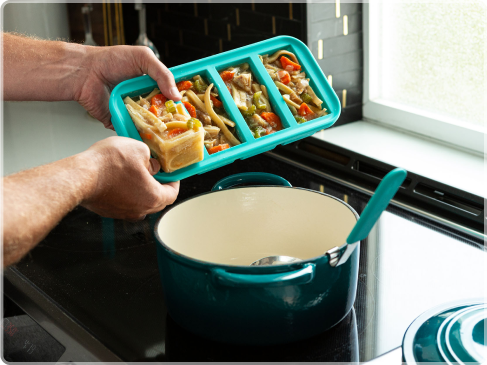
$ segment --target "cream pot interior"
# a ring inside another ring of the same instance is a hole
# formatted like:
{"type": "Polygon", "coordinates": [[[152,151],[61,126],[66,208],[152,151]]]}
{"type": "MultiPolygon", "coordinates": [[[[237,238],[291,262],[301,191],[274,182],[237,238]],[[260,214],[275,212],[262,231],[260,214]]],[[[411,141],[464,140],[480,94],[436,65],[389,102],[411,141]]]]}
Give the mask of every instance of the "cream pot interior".
{"type": "Polygon", "coordinates": [[[176,206],[164,215],[157,228],[160,239],[167,246],[177,252],[195,259],[220,264],[246,266],[263,257],[275,255],[282,255],[306,259],[323,255],[328,250],[336,246],[342,246],[357,220],[355,214],[348,205],[334,198],[307,190],[277,187],[248,187],[221,191],[196,197],[176,206]]]}

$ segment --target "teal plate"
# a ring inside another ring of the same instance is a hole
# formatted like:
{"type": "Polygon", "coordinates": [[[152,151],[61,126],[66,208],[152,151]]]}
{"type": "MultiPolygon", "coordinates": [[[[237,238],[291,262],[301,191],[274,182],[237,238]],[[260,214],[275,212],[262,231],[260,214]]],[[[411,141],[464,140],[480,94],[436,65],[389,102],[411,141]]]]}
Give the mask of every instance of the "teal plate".
{"type": "MultiPolygon", "coordinates": [[[[215,85],[221,98],[225,109],[230,117],[236,124],[236,132],[241,144],[211,155],[204,149],[204,160],[170,173],[160,172],[154,176],[159,182],[168,182],[180,180],[196,174],[201,174],[231,163],[238,159],[245,159],[270,150],[281,144],[288,144],[309,136],[320,130],[328,128],[333,125],[340,115],[341,109],[339,100],[312,54],[305,44],[295,38],[287,36],[281,36],[267,40],[185,64],[170,68],[177,82],[191,78],[198,74],[215,85]],[[329,114],[302,124],[298,124],[258,56],[266,54],[271,54],[282,49],[287,50],[295,54],[310,81],[310,85],[323,103],[329,114]],[[270,101],[273,110],[280,118],[284,128],[280,131],[255,139],[234,102],[230,93],[219,75],[220,71],[231,66],[237,66],[243,63],[249,63],[251,71],[257,81],[267,87],[270,101]]],[[[116,86],[111,93],[109,104],[113,125],[118,135],[132,138],[141,141],[140,137],[123,102],[123,98],[127,96],[134,97],[151,91],[158,85],[153,79],[147,75],[124,81],[116,86]]]]}
{"type": "Polygon", "coordinates": [[[477,299],[463,300],[447,303],[431,309],[425,312],[413,321],[407,330],[404,336],[402,350],[403,348],[403,361],[408,364],[429,363],[445,363],[450,359],[456,362],[449,353],[445,355],[437,342],[439,331],[444,331],[449,320],[453,319],[458,312],[474,305],[480,304],[484,302],[483,298],[477,299]]]}

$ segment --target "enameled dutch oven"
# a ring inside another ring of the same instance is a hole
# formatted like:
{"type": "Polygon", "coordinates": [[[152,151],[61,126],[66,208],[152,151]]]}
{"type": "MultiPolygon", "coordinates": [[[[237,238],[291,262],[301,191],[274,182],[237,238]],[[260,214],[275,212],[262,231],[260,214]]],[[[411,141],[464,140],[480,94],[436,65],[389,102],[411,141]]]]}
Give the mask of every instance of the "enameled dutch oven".
{"type": "Polygon", "coordinates": [[[336,266],[336,256],[344,254],[346,247],[345,240],[358,219],[358,214],[346,203],[332,196],[303,188],[293,188],[287,181],[276,175],[260,173],[245,173],[227,177],[216,184],[211,192],[194,197],[176,205],[164,213],[155,225],[159,269],[168,312],[179,325],[196,334],[213,340],[230,343],[267,345],[297,341],[323,332],[341,321],[352,308],[356,293],[359,258],[359,243],[350,246],[355,248],[344,263],[336,266]],[[248,266],[254,261],[273,254],[300,258],[304,261],[274,266],[248,266]],[[230,188],[245,183],[256,183],[261,185],[230,188]]]}

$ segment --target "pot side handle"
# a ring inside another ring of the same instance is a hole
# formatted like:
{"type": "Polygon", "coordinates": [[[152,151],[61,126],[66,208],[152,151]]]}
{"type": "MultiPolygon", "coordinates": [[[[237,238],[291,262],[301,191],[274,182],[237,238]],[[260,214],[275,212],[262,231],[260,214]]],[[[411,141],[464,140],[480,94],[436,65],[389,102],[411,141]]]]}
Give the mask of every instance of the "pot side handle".
{"type": "Polygon", "coordinates": [[[274,287],[290,285],[297,285],[309,283],[314,278],[315,272],[315,264],[308,263],[298,270],[287,272],[272,274],[245,274],[231,273],[220,268],[215,268],[211,270],[212,279],[217,283],[224,286],[237,287],[274,287]]]}
{"type": "Polygon", "coordinates": [[[253,183],[263,185],[276,185],[281,186],[292,187],[292,185],[286,180],[280,176],[268,173],[256,172],[248,172],[246,173],[241,173],[232,175],[227,177],[220,180],[213,186],[212,191],[217,191],[226,189],[235,186],[248,183],[253,183]]]}

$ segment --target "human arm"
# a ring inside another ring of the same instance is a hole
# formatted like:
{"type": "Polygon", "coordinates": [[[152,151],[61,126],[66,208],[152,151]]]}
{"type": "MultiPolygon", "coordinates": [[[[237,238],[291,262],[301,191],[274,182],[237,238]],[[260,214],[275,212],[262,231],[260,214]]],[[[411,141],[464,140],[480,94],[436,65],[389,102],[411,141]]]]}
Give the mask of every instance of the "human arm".
{"type": "Polygon", "coordinates": [[[96,143],[83,153],[42,166],[11,175],[3,178],[3,255],[4,267],[18,261],[50,232],[68,212],[79,204],[101,215],[107,217],[134,220],[140,219],[146,215],[162,210],[165,206],[173,203],[177,196],[179,188],[179,182],[161,185],[152,176],[160,170],[158,161],[150,158],[149,148],[141,142],[122,137],[111,137],[96,143]]]}
{"type": "Polygon", "coordinates": [[[149,75],[156,80],[161,91],[166,97],[175,100],[180,100],[181,96],[178,91],[172,74],[155,56],[149,48],[141,46],[129,46],[95,47],[57,41],[39,40],[3,32],[3,43],[4,99],[14,101],[63,101],[74,100],[79,102],[94,117],[102,122],[106,128],[113,128],[111,124],[108,102],[111,91],[117,84],[124,80],[145,74],[149,75]]]}

